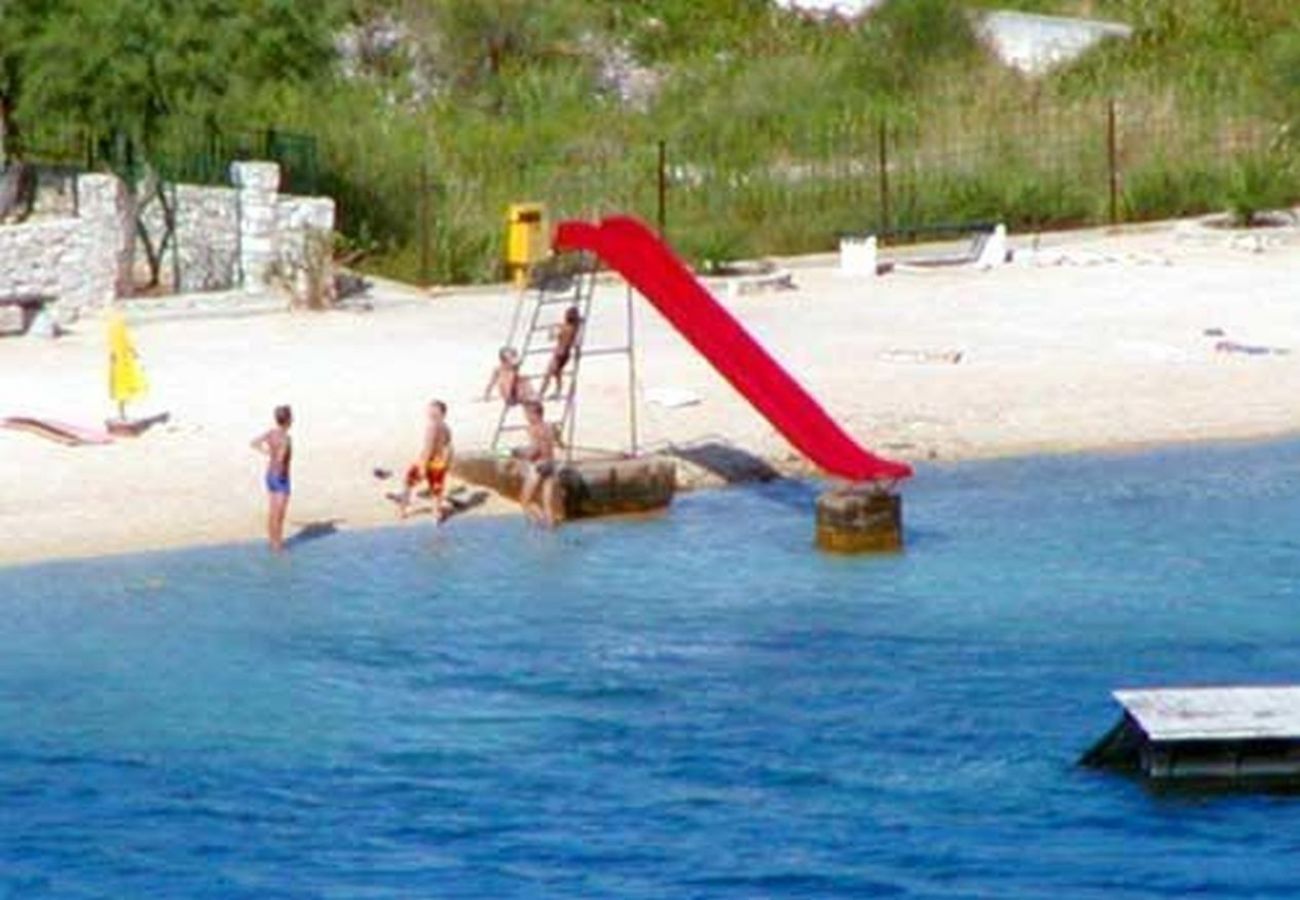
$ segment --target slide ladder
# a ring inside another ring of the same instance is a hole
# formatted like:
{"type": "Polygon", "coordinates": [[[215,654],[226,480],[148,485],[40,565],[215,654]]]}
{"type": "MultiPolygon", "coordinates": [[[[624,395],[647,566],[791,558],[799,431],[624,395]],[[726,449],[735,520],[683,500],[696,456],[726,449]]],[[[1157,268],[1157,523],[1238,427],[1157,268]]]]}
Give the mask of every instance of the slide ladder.
{"type": "Polygon", "coordinates": [[[590,251],[619,273],[634,287],[770,422],[811,461],[830,474],[853,481],[896,481],[912,476],[911,466],[872,454],[858,444],[692,275],[682,262],[644,223],[630,217],[614,216],[595,224],[578,221],[563,222],[557,227],[553,242],[556,250],[590,251]]]}
{"type": "MultiPolygon", "coordinates": [[[[506,345],[515,348],[520,358],[520,375],[527,380],[535,392],[540,390],[555,349],[555,334],[567,309],[574,306],[578,308],[584,324],[579,331],[570,360],[559,380],[559,397],[554,400],[554,387],[548,387],[549,397],[543,399],[547,421],[558,430],[566,446],[572,446],[576,412],[576,401],[586,328],[589,321],[595,282],[594,265],[583,265],[573,272],[547,270],[545,266],[539,267],[532,288],[521,297],[506,345]],[[526,315],[520,315],[527,294],[531,294],[531,305],[526,315]],[[554,412],[557,402],[560,410],[558,418],[554,412]]],[[[503,450],[503,444],[525,433],[527,426],[521,405],[508,405],[503,402],[491,443],[493,451],[503,450]]]]}

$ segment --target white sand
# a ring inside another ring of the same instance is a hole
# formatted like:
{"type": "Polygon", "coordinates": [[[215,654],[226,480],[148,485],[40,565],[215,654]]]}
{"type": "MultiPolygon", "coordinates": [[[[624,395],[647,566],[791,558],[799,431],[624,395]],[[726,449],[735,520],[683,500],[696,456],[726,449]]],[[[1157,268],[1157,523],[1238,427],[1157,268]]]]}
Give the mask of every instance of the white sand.
{"type": "MultiPolygon", "coordinates": [[[[1083,233],[1050,236],[1036,266],[1016,265],[989,272],[954,270],[853,281],[837,275],[832,258],[790,261],[798,291],[744,296],[726,304],[851,432],[879,452],[913,460],[969,458],[1279,435],[1300,430],[1300,236],[1288,233],[1258,253],[1230,245],[1226,233],[1192,233],[1167,225],[1115,236],[1083,233]],[[1239,343],[1294,348],[1290,356],[1216,353],[1212,326],[1239,343]]],[[[458,446],[466,450],[486,445],[498,407],[477,401],[513,312],[514,297],[507,289],[425,293],[388,286],[377,289],[374,312],[274,313],[229,318],[134,316],[132,334],[155,390],[133,413],[171,412],[172,422],[139,439],[102,447],[68,448],[0,429],[0,564],[262,538],[261,459],[247,447],[278,403],[291,402],[297,415],[292,527],[327,521],[351,529],[396,521],[372,467],[401,468],[418,448],[423,404],[432,395],[447,400],[458,446]]],[[[800,468],[791,448],[642,301],[637,307],[642,391],[690,392],[702,402],[676,408],[642,404],[643,443],[688,442],[717,436],[788,468],[800,468]]],[[[61,340],[0,339],[0,415],[39,415],[94,426],[112,412],[107,396],[102,321],[90,318],[61,340]]],[[[626,442],[625,362],[591,357],[584,365],[580,443],[616,447],[626,442]]],[[[623,287],[603,287],[587,344],[605,343],[622,329],[623,287]]],[[[514,512],[505,502],[492,502],[484,511],[514,512]]],[[[408,527],[432,528],[428,517],[414,517],[408,527]]]]}

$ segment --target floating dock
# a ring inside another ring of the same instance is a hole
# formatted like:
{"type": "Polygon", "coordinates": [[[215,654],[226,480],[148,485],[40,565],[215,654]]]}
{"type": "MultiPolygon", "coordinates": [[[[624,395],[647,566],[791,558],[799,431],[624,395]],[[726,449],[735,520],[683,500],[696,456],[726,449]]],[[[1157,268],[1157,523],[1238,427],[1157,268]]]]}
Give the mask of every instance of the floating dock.
{"type": "MultiPolygon", "coordinates": [[[[671,504],[676,488],[676,462],[660,455],[627,458],[585,459],[561,464],[558,474],[565,520],[656,512],[664,510],[671,504]]],[[[509,499],[517,501],[521,494],[526,464],[512,457],[494,454],[468,454],[457,457],[453,467],[454,474],[465,481],[488,488],[509,499]]]]}
{"type": "Polygon", "coordinates": [[[1124,710],[1121,720],[1080,759],[1083,765],[1138,773],[1157,783],[1202,782],[1214,783],[1263,782],[1300,786],[1300,686],[1231,687],[1118,690],[1112,695],[1124,710]]]}

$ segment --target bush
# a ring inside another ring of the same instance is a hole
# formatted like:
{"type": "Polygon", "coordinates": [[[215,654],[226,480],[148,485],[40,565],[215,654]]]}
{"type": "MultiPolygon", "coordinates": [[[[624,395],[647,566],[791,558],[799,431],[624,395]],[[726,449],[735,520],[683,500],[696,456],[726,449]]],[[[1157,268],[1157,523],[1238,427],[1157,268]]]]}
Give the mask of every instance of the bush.
{"type": "Polygon", "coordinates": [[[1138,221],[1204,213],[1220,208],[1226,185],[1226,175],[1219,169],[1193,165],[1181,166],[1170,161],[1160,160],[1125,176],[1123,185],[1122,200],[1125,219],[1138,221]]]}
{"type": "Polygon", "coordinates": [[[1234,224],[1239,227],[1249,227],[1255,224],[1258,214],[1290,205],[1297,195],[1294,166],[1280,154],[1246,156],[1235,164],[1227,180],[1225,196],[1227,209],[1231,213],[1234,224]]]}
{"type": "MultiPolygon", "coordinates": [[[[336,96],[277,103],[300,117],[284,124],[320,133],[343,230],[375,250],[367,266],[385,274],[447,282],[500,278],[504,207],[512,201],[544,201],[553,220],[625,212],[655,221],[657,140],[668,140],[668,235],[692,261],[720,263],[749,255],[830,250],[838,233],[867,231],[881,225],[879,123],[888,121],[890,226],[995,220],[1035,229],[1108,220],[1104,97],[1119,99],[1119,158],[1125,215],[1135,220],[1204,212],[1230,206],[1244,215],[1286,198],[1290,166],[1277,170],[1255,160],[1272,130],[1261,116],[1281,102],[1263,103],[1266,88],[1300,67],[1279,66],[1274,83],[1265,77],[1266,60],[1300,59],[1300,8],[1286,0],[1251,0],[1246,17],[1242,0],[1011,0],[1010,6],[1050,13],[1093,12],[1130,21],[1140,29],[1137,40],[1108,42],[1073,66],[1031,83],[1005,71],[980,50],[964,8],[1001,6],[997,0],[890,0],[859,25],[816,25],[776,10],[763,0],[557,0],[554,5],[511,0],[457,0],[457,6],[497,12],[457,24],[482,35],[513,21],[500,66],[471,65],[423,107],[398,106],[401,87],[351,84],[336,96]],[[662,87],[649,107],[628,108],[596,87],[600,48],[632,47],[662,87]]],[[[444,62],[481,60],[482,41],[467,41],[444,62]]]]}

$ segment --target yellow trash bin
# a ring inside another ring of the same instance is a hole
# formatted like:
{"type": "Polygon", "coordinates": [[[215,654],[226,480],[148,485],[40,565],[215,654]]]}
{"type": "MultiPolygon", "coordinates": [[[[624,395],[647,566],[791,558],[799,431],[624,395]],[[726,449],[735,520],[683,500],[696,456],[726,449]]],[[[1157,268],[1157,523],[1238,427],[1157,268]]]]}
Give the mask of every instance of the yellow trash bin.
{"type": "Polygon", "coordinates": [[[531,266],[545,258],[549,250],[545,205],[540,203],[519,203],[508,206],[505,257],[506,268],[518,285],[523,283],[531,266]]]}

